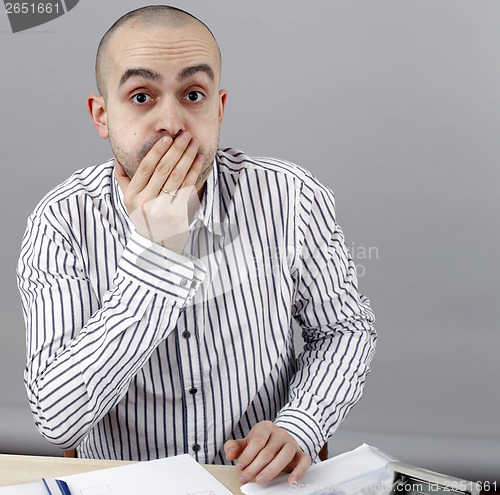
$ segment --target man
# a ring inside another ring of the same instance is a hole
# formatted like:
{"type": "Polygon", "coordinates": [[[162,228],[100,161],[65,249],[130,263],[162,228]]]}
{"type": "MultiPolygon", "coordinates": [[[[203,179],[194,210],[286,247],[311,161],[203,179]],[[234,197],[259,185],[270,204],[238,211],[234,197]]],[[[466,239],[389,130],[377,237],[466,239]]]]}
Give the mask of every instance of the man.
{"type": "Polygon", "coordinates": [[[369,301],[358,293],[354,264],[348,255],[342,233],[335,220],[333,194],[300,167],[275,159],[252,159],[233,149],[218,150],[219,133],[226,102],[226,91],[219,89],[221,61],[217,43],[206,26],[188,13],[167,6],[151,6],[124,15],[104,36],[98,50],[96,73],[99,94],[88,97],[89,112],[101,137],[110,141],[115,160],[79,171],[43,199],[29,219],[17,270],[27,328],[28,363],[24,380],[37,427],[46,438],[65,449],[77,446],[78,456],[144,460],[187,452],[201,462],[234,462],[241,471],[240,481],[267,482],[283,470],[291,471],[289,482],[300,480],[324,443],[360,397],[376,341],[369,301]],[[305,347],[296,364],[291,326],[292,316],[302,325],[305,347]]]}

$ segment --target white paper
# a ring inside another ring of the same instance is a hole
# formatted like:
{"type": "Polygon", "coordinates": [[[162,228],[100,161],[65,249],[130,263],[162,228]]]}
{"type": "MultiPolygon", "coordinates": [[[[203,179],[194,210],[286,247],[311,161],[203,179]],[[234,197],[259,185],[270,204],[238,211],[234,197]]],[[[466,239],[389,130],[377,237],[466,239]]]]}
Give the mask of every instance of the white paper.
{"type": "Polygon", "coordinates": [[[388,462],[396,460],[377,449],[364,444],[356,449],[311,466],[304,477],[295,484],[289,484],[286,476],[275,479],[262,486],[254,482],[248,483],[241,487],[241,491],[247,495],[323,495],[327,494],[334,495],[359,495],[363,494],[372,495],[386,495],[390,492],[394,472],[386,468],[388,462]]]}
{"type": "Polygon", "coordinates": [[[0,495],[6,495],[47,495],[47,492],[42,482],[36,482],[24,484],[0,487],[0,495]]]}
{"type": "MultiPolygon", "coordinates": [[[[230,491],[197,462],[187,454],[166,458],[96,471],[74,475],[57,477],[67,482],[72,495],[144,495],[148,494],[201,495],[232,495],[230,491]]],[[[0,488],[0,494],[19,495],[48,495],[41,481],[37,483],[31,483],[0,488]]]]}

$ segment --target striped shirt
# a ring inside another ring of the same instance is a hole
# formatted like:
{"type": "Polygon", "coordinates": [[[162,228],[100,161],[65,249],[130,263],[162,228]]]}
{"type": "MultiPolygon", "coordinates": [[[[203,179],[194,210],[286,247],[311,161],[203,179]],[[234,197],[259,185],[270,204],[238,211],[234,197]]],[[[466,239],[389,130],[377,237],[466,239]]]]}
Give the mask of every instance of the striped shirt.
{"type": "Polygon", "coordinates": [[[37,428],[49,441],[63,448],[77,447],[79,457],[142,460],[188,453],[201,463],[227,463],[222,449],[226,440],[245,437],[255,424],[266,419],[287,430],[313,459],[361,395],[375,346],[374,318],[367,299],[358,293],[356,271],[335,218],[333,193],[302,168],[287,162],[268,158],[253,159],[233,149],[218,150],[198,214],[190,227],[188,242],[182,255],[147,240],[135,231],[124,206],[121,191],[113,176],[113,161],[78,171],[43,198],[29,219],[18,266],[18,279],[27,331],[27,364],[24,381],[37,428]],[[291,317],[300,324],[305,345],[296,362],[291,317]]]}

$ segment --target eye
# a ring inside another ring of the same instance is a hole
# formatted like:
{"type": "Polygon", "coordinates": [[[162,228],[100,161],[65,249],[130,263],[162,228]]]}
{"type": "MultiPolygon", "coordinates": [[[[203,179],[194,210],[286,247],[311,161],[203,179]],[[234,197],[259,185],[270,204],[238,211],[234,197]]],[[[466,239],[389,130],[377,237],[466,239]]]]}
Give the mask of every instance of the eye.
{"type": "Polygon", "coordinates": [[[198,91],[189,91],[184,98],[185,99],[191,102],[198,102],[202,100],[205,96],[202,92],[198,91]]]}
{"type": "Polygon", "coordinates": [[[144,93],[138,93],[132,96],[132,101],[137,104],[141,104],[141,105],[149,102],[153,100],[152,99],[148,94],[144,93]]]}

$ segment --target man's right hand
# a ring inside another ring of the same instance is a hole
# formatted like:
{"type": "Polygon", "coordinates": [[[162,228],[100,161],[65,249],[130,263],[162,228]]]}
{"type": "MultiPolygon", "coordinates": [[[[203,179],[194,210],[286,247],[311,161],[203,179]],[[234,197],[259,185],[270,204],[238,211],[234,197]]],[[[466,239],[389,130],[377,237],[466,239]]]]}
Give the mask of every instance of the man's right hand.
{"type": "Polygon", "coordinates": [[[195,183],[203,168],[204,156],[198,153],[199,142],[184,130],[173,142],[170,136],[163,137],[155,144],[141,162],[132,179],[128,177],[115,157],[115,177],[124,195],[124,202],[132,222],[139,234],[180,254],[183,250],[187,241],[189,224],[188,211],[188,204],[191,197],[196,194],[195,183]]]}

